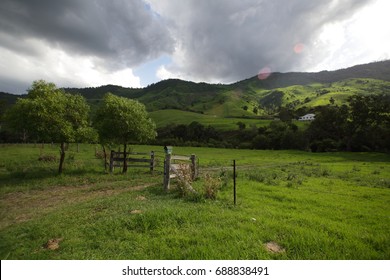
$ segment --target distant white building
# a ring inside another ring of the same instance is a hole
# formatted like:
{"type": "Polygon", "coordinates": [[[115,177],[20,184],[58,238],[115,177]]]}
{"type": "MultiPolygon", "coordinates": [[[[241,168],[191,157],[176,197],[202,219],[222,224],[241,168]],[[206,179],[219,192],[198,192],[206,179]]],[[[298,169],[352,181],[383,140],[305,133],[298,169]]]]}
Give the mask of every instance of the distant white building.
{"type": "Polygon", "coordinates": [[[315,118],[315,114],[306,114],[306,115],[299,117],[298,121],[313,121],[315,118]]]}

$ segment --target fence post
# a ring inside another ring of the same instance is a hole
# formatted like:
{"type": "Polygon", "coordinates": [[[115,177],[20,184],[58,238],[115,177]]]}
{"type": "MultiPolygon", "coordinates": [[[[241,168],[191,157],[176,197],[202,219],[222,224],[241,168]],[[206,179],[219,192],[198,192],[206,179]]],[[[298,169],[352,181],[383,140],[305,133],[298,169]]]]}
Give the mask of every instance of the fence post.
{"type": "Polygon", "coordinates": [[[155,163],[155,155],[154,151],[151,151],[150,157],[151,155],[150,162],[150,170],[153,175],[155,163]]]}
{"type": "Polygon", "coordinates": [[[197,155],[193,154],[190,156],[191,162],[191,170],[192,180],[195,180],[198,176],[198,168],[196,162],[196,156],[197,155]]]}
{"type": "Polygon", "coordinates": [[[234,198],[234,205],[236,205],[236,160],[233,160],[233,180],[234,188],[233,192],[234,198]]]}
{"type": "Polygon", "coordinates": [[[114,159],[113,161],[115,152],[114,150],[111,150],[110,159],[110,165],[109,170],[110,168],[110,173],[112,173],[114,168],[114,159]]]}
{"type": "Polygon", "coordinates": [[[164,190],[167,191],[169,190],[170,184],[170,172],[171,158],[171,154],[166,154],[166,156],[164,162],[164,190]]]}

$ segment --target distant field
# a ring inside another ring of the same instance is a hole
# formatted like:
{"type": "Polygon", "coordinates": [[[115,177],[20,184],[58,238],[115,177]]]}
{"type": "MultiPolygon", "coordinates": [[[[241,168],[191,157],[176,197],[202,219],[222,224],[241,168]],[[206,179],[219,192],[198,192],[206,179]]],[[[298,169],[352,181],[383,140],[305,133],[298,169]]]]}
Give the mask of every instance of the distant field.
{"type": "Polygon", "coordinates": [[[170,109],[168,110],[161,110],[148,113],[155,122],[158,127],[163,127],[172,124],[178,125],[179,124],[185,124],[187,125],[194,121],[196,121],[206,126],[210,125],[214,127],[219,130],[233,130],[238,129],[237,123],[241,122],[245,123],[247,127],[254,125],[258,126],[257,127],[269,125],[270,120],[251,119],[245,118],[225,118],[214,115],[209,115],[177,110],[170,109]]]}
{"type": "Polygon", "coordinates": [[[80,145],[78,153],[75,145],[70,145],[63,175],[57,176],[57,162],[37,161],[40,155],[58,156],[58,147],[45,144],[43,148],[39,145],[0,145],[0,258],[5,259],[300,259],[376,259],[389,260],[390,253],[390,155],[371,153],[327,153],[319,154],[296,151],[260,151],[225,149],[173,147],[173,154],[197,154],[200,166],[200,179],[194,182],[193,187],[201,193],[209,182],[204,178],[207,173],[213,178],[220,178],[223,186],[216,200],[183,198],[175,190],[165,193],[162,187],[162,146],[133,146],[133,151],[146,152],[153,150],[158,152],[158,171],[152,175],[145,169],[131,169],[124,175],[117,171],[113,174],[106,174],[103,170],[102,160],[95,157],[95,145],[80,145]],[[232,187],[232,159],[237,161],[237,206],[233,206],[232,187]]]}

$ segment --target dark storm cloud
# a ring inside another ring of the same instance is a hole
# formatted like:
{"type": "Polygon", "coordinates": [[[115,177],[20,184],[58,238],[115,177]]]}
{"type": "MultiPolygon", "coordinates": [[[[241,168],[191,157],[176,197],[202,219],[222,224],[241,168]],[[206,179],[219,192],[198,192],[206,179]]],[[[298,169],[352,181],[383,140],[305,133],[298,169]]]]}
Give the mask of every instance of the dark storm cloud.
{"type": "MultiPolygon", "coordinates": [[[[157,8],[159,12],[168,17],[175,23],[170,26],[178,41],[179,52],[176,58],[177,63],[167,70],[174,72],[184,73],[188,77],[195,77],[201,80],[219,80],[225,82],[229,82],[255,75],[261,69],[266,66],[276,71],[287,71],[300,69],[304,57],[314,45],[315,39],[325,24],[343,20],[351,16],[361,7],[367,4],[370,0],[321,0],[317,1],[309,0],[251,0],[229,1],[220,0],[206,1],[191,0],[185,1],[169,1],[162,4],[150,0],[157,8]],[[303,46],[306,53],[299,53],[303,46]],[[293,49],[298,43],[300,48],[293,49]]],[[[321,56],[321,51],[316,53],[321,56]]]]}
{"type": "Polygon", "coordinates": [[[163,23],[162,19],[155,17],[142,0],[129,1],[123,0],[106,1],[102,0],[93,1],[65,0],[58,1],[46,0],[2,0],[0,4],[0,45],[24,55],[39,55],[39,49],[32,48],[24,42],[29,39],[43,40],[54,48],[62,49],[68,53],[86,56],[93,56],[105,59],[106,68],[109,64],[112,68],[116,67],[133,66],[143,62],[148,59],[157,57],[163,53],[170,53],[173,49],[173,41],[163,23]]]}
{"type": "Polygon", "coordinates": [[[0,0],[0,90],[15,88],[26,88],[35,79],[43,78],[64,85],[95,85],[99,82],[109,83],[113,80],[137,86],[138,82],[132,71],[138,66],[165,56],[173,63],[158,70],[167,77],[172,73],[176,76],[191,80],[219,82],[233,82],[256,75],[263,67],[274,71],[306,71],[320,65],[333,65],[334,58],[341,60],[338,65],[349,63],[353,64],[358,55],[365,56],[372,50],[356,33],[356,29],[348,29],[349,20],[362,8],[378,0],[163,0],[0,0]],[[330,34],[323,41],[319,36],[327,25],[343,22],[338,36],[339,42],[331,42],[335,38],[330,34]],[[354,34],[348,34],[348,30],[354,30],[354,34]]]}

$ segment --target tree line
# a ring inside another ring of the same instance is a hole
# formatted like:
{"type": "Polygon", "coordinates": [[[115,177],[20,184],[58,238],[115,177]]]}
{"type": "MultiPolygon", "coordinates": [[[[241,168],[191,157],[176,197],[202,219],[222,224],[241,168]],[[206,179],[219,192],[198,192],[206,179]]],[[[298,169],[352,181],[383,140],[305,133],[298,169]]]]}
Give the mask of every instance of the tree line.
{"type": "Polygon", "coordinates": [[[292,120],[296,113],[283,107],[279,112],[279,120],[271,121],[267,126],[247,128],[243,122],[237,122],[237,130],[231,131],[216,131],[212,126],[205,126],[197,122],[193,122],[188,125],[171,125],[158,129],[158,140],[174,145],[204,146],[228,148],[263,149],[297,149],[315,152],[340,151],[373,151],[386,152],[390,151],[390,95],[355,95],[350,97],[345,105],[335,105],[333,101],[328,105],[315,108],[316,118],[303,128],[299,128],[292,120]]]}
{"type": "MultiPolygon", "coordinates": [[[[373,151],[390,152],[390,95],[354,95],[349,98],[347,104],[339,106],[331,102],[329,105],[315,108],[316,118],[304,129],[300,128],[290,120],[294,114],[285,108],[280,110],[280,120],[270,122],[268,126],[246,128],[244,123],[237,123],[237,130],[219,132],[213,126],[205,126],[195,121],[187,125],[171,125],[157,130],[155,124],[148,116],[145,106],[137,101],[107,93],[96,112],[92,116],[88,103],[81,95],[67,93],[62,89],[57,88],[55,84],[40,80],[34,82],[28,92],[27,98],[21,98],[9,109],[4,112],[4,106],[1,106],[1,119],[0,140],[4,142],[54,142],[60,144],[60,159],[58,173],[62,172],[66,150],[64,144],[72,142],[82,142],[101,143],[104,151],[112,145],[122,145],[125,153],[130,143],[151,143],[161,145],[181,145],[257,149],[298,149],[316,152],[337,151],[373,151]]],[[[127,171],[127,161],[124,157],[123,172],[127,171]]]]}
{"type": "MultiPolygon", "coordinates": [[[[135,141],[143,143],[156,137],[156,128],[154,123],[149,117],[144,105],[134,100],[116,96],[110,93],[105,95],[102,103],[93,117],[90,113],[90,108],[85,99],[80,95],[67,93],[61,89],[57,88],[55,84],[40,80],[34,81],[28,92],[27,98],[19,98],[14,106],[5,112],[2,122],[6,125],[4,130],[25,142],[54,142],[60,144],[60,158],[58,172],[62,173],[66,150],[64,144],[72,142],[86,142],[101,143],[103,147],[115,144],[123,145],[125,153],[128,144],[135,141]]],[[[127,160],[124,156],[123,172],[127,172],[127,160]]]]}

